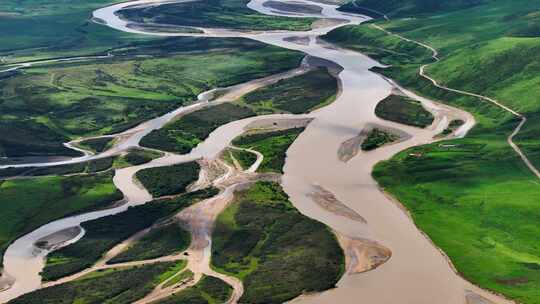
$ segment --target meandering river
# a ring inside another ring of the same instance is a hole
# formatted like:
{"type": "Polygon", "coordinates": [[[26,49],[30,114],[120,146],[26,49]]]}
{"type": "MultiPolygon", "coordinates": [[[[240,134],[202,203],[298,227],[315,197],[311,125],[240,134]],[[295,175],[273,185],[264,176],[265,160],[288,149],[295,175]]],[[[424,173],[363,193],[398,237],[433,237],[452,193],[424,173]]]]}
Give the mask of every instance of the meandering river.
{"type": "MultiPolygon", "coordinates": [[[[349,237],[373,240],[392,250],[392,259],[374,270],[356,275],[345,274],[336,288],[322,293],[298,298],[294,302],[311,303],[434,304],[479,303],[468,297],[470,290],[495,303],[510,303],[503,299],[477,288],[457,275],[446,258],[416,227],[404,210],[382,192],[370,174],[375,164],[410,146],[428,143],[447,126],[452,117],[459,117],[467,122],[456,133],[463,137],[474,124],[474,119],[468,113],[434,103],[402,89],[405,93],[422,101],[424,105],[437,116],[436,123],[429,128],[419,129],[381,120],[373,114],[376,104],[391,93],[397,85],[368,70],[379,63],[359,53],[334,47],[320,41],[317,37],[345,24],[359,24],[369,19],[337,11],[336,6],[300,0],[294,2],[321,7],[321,12],[308,14],[281,11],[264,5],[265,0],[253,0],[247,6],[267,15],[300,16],[343,20],[338,25],[335,21],[305,32],[288,32],[284,31],[248,33],[222,29],[202,29],[204,34],[178,34],[166,32],[146,32],[140,27],[133,27],[114,13],[131,5],[158,5],[161,1],[141,0],[114,5],[94,11],[94,17],[105,25],[126,32],[163,36],[183,36],[242,37],[298,51],[336,63],[344,69],[339,75],[341,82],[341,93],[335,102],[304,117],[309,117],[314,119],[288,150],[282,185],[294,204],[301,212],[330,226],[333,230],[349,237]],[[340,161],[337,153],[342,143],[358,135],[368,123],[402,130],[410,135],[409,139],[368,153],[362,152],[347,162],[340,161]],[[315,184],[334,194],[337,199],[366,219],[366,224],[351,220],[324,209],[315,203],[310,195],[315,184]],[[308,43],[298,43],[294,36],[308,43]]],[[[37,289],[42,285],[39,272],[43,267],[46,251],[38,251],[34,246],[35,241],[57,231],[78,225],[82,222],[123,211],[129,206],[145,203],[153,197],[133,181],[134,174],[140,169],[186,162],[203,157],[209,159],[215,158],[221,150],[227,147],[232,139],[243,132],[245,125],[262,118],[255,117],[230,123],[219,128],[188,155],[168,154],[147,164],[117,170],[113,183],[126,195],[127,204],[117,208],[89,213],[52,222],[15,241],[6,252],[4,260],[6,273],[15,279],[13,286],[0,294],[0,301],[4,302],[24,293],[37,289]]],[[[103,154],[59,162],[68,163],[107,156],[137,145],[140,139],[154,129],[159,128],[175,116],[190,108],[183,108],[139,126],[128,140],[103,154]]],[[[273,115],[264,117],[282,118],[299,117],[292,115],[273,115]]],[[[48,164],[26,164],[19,166],[52,165],[48,164]]]]}

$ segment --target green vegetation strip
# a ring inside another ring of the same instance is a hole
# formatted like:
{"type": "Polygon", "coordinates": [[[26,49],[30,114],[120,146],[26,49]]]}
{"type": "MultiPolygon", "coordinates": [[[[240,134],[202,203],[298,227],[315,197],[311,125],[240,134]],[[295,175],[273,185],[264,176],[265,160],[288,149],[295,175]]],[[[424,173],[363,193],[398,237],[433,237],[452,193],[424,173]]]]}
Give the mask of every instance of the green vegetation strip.
{"type": "Polygon", "coordinates": [[[189,162],[170,166],[150,168],[141,170],[136,173],[136,177],[149,192],[155,197],[178,194],[184,192],[190,184],[198,180],[199,176],[200,167],[197,162],[189,162]]]}
{"type": "Polygon", "coordinates": [[[205,1],[200,1],[173,3],[147,8],[127,8],[118,12],[122,17],[135,22],[144,22],[151,19],[152,23],[165,24],[169,24],[181,26],[190,26],[208,28],[229,28],[243,30],[310,30],[311,24],[315,19],[311,18],[293,18],[274,16],[268,16],[247,8],[248,0],[207,0],[205,1]]]}
{"type": "Polygon", "coordinates": [[[245,291],[239,302],[244,303],[281,303],[294,298],[303,293],[321,291],[332,288],[342,275],[344,267],[344,255],[333,233],[323,224],[302,215],[293,206],[277,183],[259,182],[247,190],[237,193],[233,202],[218,218],[213,235],[212,264],[218,271],[235,276],[243,281],[245,291]]]}
{"type": "Polygon", "coordinates": [[[380,147],[386,144],[391,143],[399,139],[399,136],[393,134],[387,131],[376,128],[373,128],[367,135],[366,139],[361,143],[361,149],[365,151],[370,151],[380,147]]]}
{"type": "Polygon", "coordinates": [[[0,156],[13,157],[58,155],[75,156],[81,153],[64,147],[63,143],[76,138],[118,133],[197,100],[198,94],[211,88],[228,86],[267,76],[297,67],[301,60],[302,54],[243,39],[209,39],[184,37],[134,43],[128,47],[111,51],[116,56],[103,60],[51,64],[26,69],[22,72],[0,81],[0,133],[6,136],[0,137],[0,156]]]}
{"type": "Polygon", "coordinates": [[[282,173],[284,164],[285,164],[286,152],[295,139],[303,132],[304,128],[294,128],[285,130],[261,133],[248,134],[237,138],[233,140],[233,145],[240,147],[253,149],[263,154],[264,158],[258,170],[261,172],[273,172],[282,173]]]}
{"type": "Polygon", "coordinates": [[[256,161],[257,157],[255,154],[247,151],[235,149],[230,148],[225,151],[223,156],[226,161],[231,165],[235,165],[233,158],[237,160],[241,167],[245,170],[247,169],[256,161]]]}
{"type": "Polygon", "coordinates": [[[203,276],[203,278],[194,286],[181,291],[165,299],[155,302],[158,304],[174,304],[178,303],[187,304],[215,304],[226,303],[232,293],[232,287],[221,280],[217,278],[209,276],[203,276]]]}
{"type": "Polygon", "coordinates": [[[141,206],[131,207],[125,212],[86,222],[81,224],[86,232],[83,238],[77,242],[54,252],[49,255],[47,259],[47,264],[43,271],[42,275],[44,280],[54,280],[75,273],[91,266],[102,257],[103,254],[120,242],[140,231],[148,228],[160,220],[164,219],[200,200],[213,196],[217,193],[217,189],[208,189],[186,194],[172,199],[153,201],[141,206]]]}
{"type": "Polygon", "coordinates": [[[159,283],[161,276],[172,268],[175,268],[175,263],[171,262],[165,262],[124,269],[120,268],[116,269],[99,270],[77,280],[67,283],[51,287],[40,289],[24,295],[8,302],[10,304],[61,304],[84,303],[105,303],[128,304],[142,298],[153,290],[159,283]]]}
{"type": "Polygon", "coordinates": [[[404,124],[423,128],[430,125],[433,122],[434,118],[432,114],[423,108],[420,102],[404,96],[396,95],[390,95],[377,104],[375,111],[375,114],[380,118],[404,124]]]}
{"type": "Polygon", "coordinates": [[[228,103],[224,103],[213,106],[188,114],[158,130],[153,131],[142,139],[141,144],[146,147],[183,154],[187,153],[210,135],[210,133],[220,126],[230,122],[256,115],[253,111],[246,107],[228,103]]]}
{"type": "Polygon", "coordinates": [[[109,145],[112,144],[113,138],[105,137],[101,137],[103,138],[97,138],[85,140],[78,143],[77,142],[77,146],[95,153],[99,153],[104,151],[111,146],[109,145]]]}
{"type": "Polygon", "coordinates": [[[10,243],[18,237],[35,229],[49,222],[74,214],[108,207],[114,202],[121,199],[122,195],[114,186],[112,180],[112,174],[105,174],[80,176],[68,178],[64,177],[47,177],[31,179],[0,181],[0,205],[2,209],[0,213],[0,220],[2,224],[0,228],[0,252],[2,259],[4,251],[10,243]]]}
{"type": "Polygon", "coordinates": [[[189,245],[191,241],[191,234],[175,223],[174,223],[166,226],[160,227],[153,230],[129,247],[123,252],[116,256],[108,262],[109,264],[120,263],[139,260],[147,260],[178,253],[186,249],[189,245]]]}
{"type": "Polygon", "coordinates": [[[338,88],[338,80],[330,74],[326,68],[319,68],[317,69],[295,77],[281,80],[276,83],[247,94],[239,101],[249,106],[259,115],[284,112],[296,114],[306,113],[333,102],[337,94],[338,88]]]}

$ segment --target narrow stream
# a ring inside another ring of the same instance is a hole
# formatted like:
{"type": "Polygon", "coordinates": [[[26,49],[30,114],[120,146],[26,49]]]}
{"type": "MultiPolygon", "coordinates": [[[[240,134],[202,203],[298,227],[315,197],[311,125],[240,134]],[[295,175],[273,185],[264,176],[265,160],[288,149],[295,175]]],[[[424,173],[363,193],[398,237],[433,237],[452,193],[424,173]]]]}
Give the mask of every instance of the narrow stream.
{"type": "MultiPolygon", "coordinates": [[[[277,32],[243,33],[220,29],[203,29],[205,34],[181,34],[146,32],[128,26],[127,22],[116,16],[114,12],[131,5],[156,4],[162,1],[142,0],[119,4],[94,11],[94,17],[113,28],[127,32],[163,36],[243,37],[294,50],[298,50],[339,64],[343,69],[339,76],[342,84],[342,93],[333,104],[307,115],[314,119],[288,150],[282,185],[294,204],[302,213],[326,224],[336,231],[349,237],[375,240],[392,250],[392,258],[376,270],[354,275],[344,275],[337,288],[319,294],[301,297],[293,302],[310,303],[352,303],[389,304],[393,303],[430,304],[482,303],[466,301],[469,289],[496,303],[510,303],[472,285],[457,275],[445,257],[415,226],[403,209],[383,194],[371,176],[372,167],[381,160],[387,159],[396,153],[411,146],[432,142],[434,136],[445,128],[449,121],[447,115],[450,111],[468,121],[457,133],[464,136],[475,122],[467,113],[420,99],[428,108],[440,116],[439,123],[427,129],[418,129],[380,120],[373,114],[376,104],[391,93],[395,86],[389,81],[369,71],[377,62],[359,53],[332,47],[316,38],[343,24],[359,24],[369,19],[361,16],[355,16],[337,11],[336,6],[300,0],[294,2],[319,6],[323,11],[319,14],[292,14],[263,6],[265,0],[254,0],[247,5],[251,8],[268,15],[299,16],[340,19],[347,22],[320,27],[306,32],[277,32]],[[368,153],[361,152],[348,162],[339,161],[337,151],[342,143],[355,136],[369,123],[400,129],[412,136],[409,140],[387,146],[368,153]],[[310,197],[314,184],[332,192],[339,200],[365,218],[367,223],[363,224],[332,213],[316,205],[310,197]],[[292,37],[309,37],[309,44],[294,43],[292,37]]],[[[45,251],[38,252],[33,245],[35,241],[54,232],[78,225],[82,222],[123,211],[129,206],[145,203],[153,197],[134,183],[133,176],[140,169],[170,165],[202,158],[212,159],[238,135],[242,133],[246,125],[264,117],[255,117],[230,123],[219,128],[188,155],[168,155],[144,165],[117,170],[113,183],[125,194],[128,203],[118,208],[89,213],[52,222],[20,238],[9,247],[5,255],[5,271],[16,279],[12,289],[0,293],[0,303],[39,288],[41,283],[39,273],[43,267],[45,251]]],[[[161,127],[177,113],[169,117],[161,117],[140,126],[137,135],[123,147],[109,153],[121,151],[126,147],[137,146],[140,138],[152,130],[161,127]]],[[[290,115],[269,115],[274,118],[307,117],[290,115]]],[[[106,157],[100,154],[92,157],[106,157]]],[[[414,95],[404,90],[405,94],[414,95]]]]}

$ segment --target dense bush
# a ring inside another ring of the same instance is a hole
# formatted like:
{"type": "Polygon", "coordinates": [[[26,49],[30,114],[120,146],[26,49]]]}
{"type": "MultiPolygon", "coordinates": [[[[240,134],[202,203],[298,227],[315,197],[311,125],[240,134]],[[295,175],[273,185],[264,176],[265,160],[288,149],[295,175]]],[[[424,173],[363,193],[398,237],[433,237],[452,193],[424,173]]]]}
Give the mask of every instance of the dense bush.
{"type": "Polygon", "coordinates": [[[298,76],[281,80],[276,83],[266,87],[259,89],[247,94],[243,98],[244,102],[255,109],[258,114],[266,114],[274,112],[287,112],[295,114],[299,114],[308,112],[333,100],[337,94],[338,88],[338,81],[323,68],[320,68],[298,76]]]}
{"type": "Polygon", "coordinates": [[[380,118],[404,124],[423,128],[430,125],[433,122],[434,118],[432,114],[423,108],[420,102],[403,96],[395,95],[391,95],[378,103],[375,110],[375,114],[380,118]]]}
{"type": "Polygon", "coordinates": [[[242,303],[282,303],[306,292],[322,291],[333,287],[341,276],[344,265],[343,252],[331,231],[323,224],[302,215],[294,208],[278,184],[263,182],[259,182],[246,191],[237,194],[233,203],[219,216],[213,236],[212,265],[221,271],[238,276],[244,283],[245,291],[240,301],[242,303]]]}
{"type": "Polygon", "coordinates": [[[191,239],[190,233],[185,230],[177,224],[173,223],[166,226],[157,228],[153,230],[132,245],[127,249],[109,261],[109,264],[120,263],[131,261],[152,259],[173,254],[183,251],[189,246],[191,239]]]}
{"type": "Polygon", "coordinates": [[[8,302],[10,304],[70,304],[74,303],[97,304],[107,303],[124,304],[128,304],[142,298],[151,291],[157,285],[159,276],[170,268],[174,266],[174,262],[166,262],[147,265],[124,269],[100,270],[94,272],[80,279],[67,283],[47,288],[39,289],[19,297],[8,302]]]}
{"type": "Polygon", "coordinates": [[[209,276],[203,276],[203,278],[194,286],[181,291],[163,300],[156,302],[158,304],[178,304],[176,303],[189,304],[226,303],[230,297],[233,289],[228,284],[217,278],[209,276]]]}
{"type": "Polygon", "coordinates": [[[170,166],[150,168],[141,170],[136,173],[136,177],[151,194],[155,197],[178,194],[184,192],[187,186],[197,180],[199,177],[200,165],[196,162],[189,162],[170,166]]]}
{"type": "Polygon", "coordinates": [[[264,158],[259,168],[259,171],[268,172],[282,172],[284,164],[285,164],[286,152],[290,146],[299,135],[299,134],[303,132],[304,128],[295,128],[291,129],[270,132],[250,134],[236,138],[233,142],[234,145],[246,148],[251,148],[263,154],[264,158]]]}
{"type": "Polygon", "coordinates": [[[218,104],[186,115],[158,130],[153,131],[142,139],[141,144],[146,147],[178,153],[187,153],[202,141],[208,137],[212,131],[227,123],[256,115],[253,111],[248,108],[228,103],[218,104]]]}
{"type": "Polygon", "coordinates": [[[42,273],[44,280],[54,280],[72,274],[89,267],[95,263],[101,256],[115,245],[136,233],[151,226],[159,220],[170,216],[182,209],[198,201],[212,196],[217,193],[217,189],[208,189],[186,194],[172,199],[154,201],[141,206],[131,207],[126,211],[121,213],[86,222],[81,224],[86,232],[83,238],[77,242],[52,253],[48,257],[47,264],[42,273]]]}

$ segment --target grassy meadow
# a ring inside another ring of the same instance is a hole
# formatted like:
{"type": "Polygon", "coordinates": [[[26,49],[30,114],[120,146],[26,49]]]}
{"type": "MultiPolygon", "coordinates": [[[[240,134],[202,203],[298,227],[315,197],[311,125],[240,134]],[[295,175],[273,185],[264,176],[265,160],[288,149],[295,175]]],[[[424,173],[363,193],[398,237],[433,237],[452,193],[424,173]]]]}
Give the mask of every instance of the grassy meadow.
{"type": "Polygon", "coordinates": [[[199,178],[200,165],[196,162],[188,162],[170,166],[150,168],[141,170],[136,173],[136,177],[147,190],[155,197],[160,197],[162,196],[179,194],[185,191],[188,186],[199,178]]]}
{"type": "Polygon", "coordinates": [[[32,179],[12,180],[6,180],[0,181],[0,203],[2,210],[0,217],[2,224],[0,228],[0,254],[3,259],[3,254],[8,245],[18,237],[54,220],[73,214],[107,207],[116,201],[122,198],[122,194],[115,188],[112,182],[112,173],[71,177],[45,177],[32,179]]]}
{"type": "Polygon", "coordinates": [[[80,137],[116,133],[126,130],[140,123],[197,100],[197,94],[214,87],[227,86],[266,76],[295,67],[301,62],[301,54],[242,39],[201,39],[185,37],[140,43],[120,50],[110,59],[73,63],[61,63],[30,68],[0,81],[0,132],[10,135],[0,138],[0,156],[73,155],[77,153],[64,147],[61,143],[80,137]],[[209,60],[216,64],[208,65],[209,60]]]}
{"type": "Polygon", "coordinates": [[[338,89],[338,81],[324,68],[319,68],[301,75],[286,79],[281,80],[274,84],[259,89],[247,94],[240,99],[239,102],[248,106],[259,115],[278,113],[285,113],[300,114],[309,112],[326,105],[334,101],[336,97],[338,89]]]}
{"type": "MultiPolygon", "coordinates": [[[[436,88],[428,81],[418,76],[419,64],[429,62],[426,54],[422,56],[410,42],[390,43],[397,39],[367,25],[343,27],[325,37],[335,43],[361,51],[366,49],[375,52],[370,56],[393,66],[375,70],[428,97],[466,110],[474,114],[477,124],[466,138],[412,148],[376,166],[373,176],[385,190],[400,200],[411,212],[416,224],[440,247],[447,253],[459,271],[468,279],[481,286],[503,294],[524,303],[540,303],[540,265],[538,229],[540,184],[506,142],[507,137],[517,125],[517,119],[494,105],[478,99],[444,91],[436,88]]],[[[462,1],[466,6],[449,8],[450,1],[441,1],[439,7],[428,9],[417,1],[395,2],[357,1],[376,9],[388,8],[385,12],[394,17],[390,21],[378,20],[377,24],[406,37],[427,43],[440,50],[441,61],[430,66],[427,70],[428,74],[447,86],[490,96],[524,114],[530,119],[515,140],[534,163],[540,166],[540,145],[536,135],[540,126],[540,92],[536,89],[540,83],[540,67],[537,63],[540,35],[533,29],[538,25],[540,1],[462,1]]]]}
{"type": "Polygon", "coordinates": [[[270,132],[249,134],[241,136],[233,140],[233,145],[240,147],[253,149],[263,154],[263,160],[258,169],[259,172],[268,172],[283,173],[283,167],[285,163],[286,153],[290,146],[299,135],[303,132],[304,128],[294,128],[290,129],[270,132]]]}
{"type": "Polygon", "coordinates": [[[121,263],[125,262],[141,260],[147,260],[178,253],[186,249],[189,245],[191,241],[191,234],[175,223],[173,223],[168,225],[154,229],[130,246],[124,251],[109,261],[109,264],[121,263]]]}
{"type": "Polygon", "coordinates": [[[233,202],[218,218],[213,234],[212,265],[217,270],[237,277],[243,281],[245,291],[239,303],[281,303],[294,298],[303,293],[321,291],[334,287],[344,271],[344,255],[333,233],[323,224],[302,215],[296,210],[278,184],[266,182],[259,182],[248,189],[236,194],[233,202]]]}
{"type": "Polygon", "coordinates": [[[57,304],[90,303],[94,304],[103,303],[128,304],[142,298],[149,293],[161,282],[163,275],[176,268],[175,262],[164,262],[128,268],[115,268],[95,271],[74,281],[47,288],[40,289],[29,293],[8,302],[10,304],[57,304]]]}
{"type": "Polygon", "coordinates": [[[125,8],[118,13],[123,17],[129,20],[143,23],[149,21],[153,22],[152,23],[211,28],[223,28],[243,30],[256,30],[260,31],[269,30],[309,30],[311,27],[311,23],[316,20],[312,18],[293,18],[263,15],[246,7],[248,0],[208,0],[206,1],[199,1],[179,3],[171,3],[153,7],[145,8],[125,8]]]}
{"type": "Polygon", "coordinates": [[[423,128],[431,125],[434,119],[433,115],[422,107],[420,102],[405,96],[395,95],[391,95],[378,103],[375,110],[375,113],[379,118],[408,125],[423,128]]]}
{"type": "MultiPolygon", "coordinates": [[[[44,280],[55,280],[82,270],[91,266],[101,258],[103,254],[112,248],[117,244],[138,232],[150,227],[157,222],[167,218],[184,208],[203,199],[213,196],[217,193],[217,189],[207,189],[182,195],[175,198],[150,202],[144,205],[129,208],[125,212],[82,223],[81,225],[86,232],[83,238],[77,242],[53,252],[47,256],[47,262],[42,274],[44,280]]],[[[179,248],[183,245],[179,243],[179,248]]]]}
{"type": "Polygon", "coordinates": [[[178,303],[187,304],[213,304],[226,303],[232,293],[232,287],[228,285],[228,284],[217,278],[209,276],[203,276],[203,278],[193,286],[180,291],[167,298],[154,302],[158,304],[174,304],[178,303]]]}

